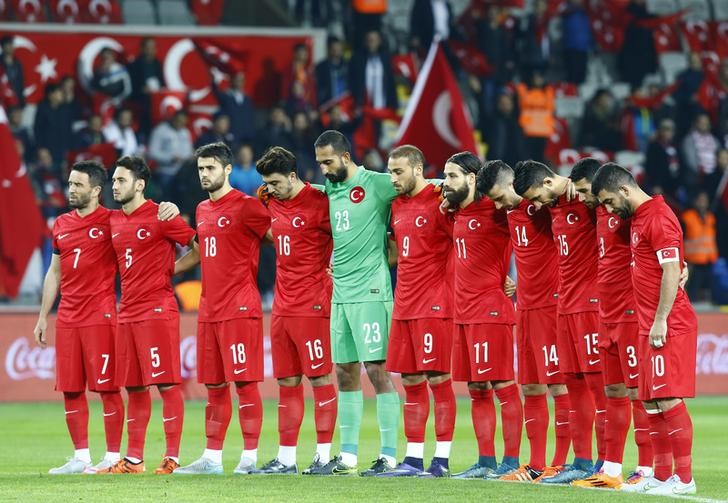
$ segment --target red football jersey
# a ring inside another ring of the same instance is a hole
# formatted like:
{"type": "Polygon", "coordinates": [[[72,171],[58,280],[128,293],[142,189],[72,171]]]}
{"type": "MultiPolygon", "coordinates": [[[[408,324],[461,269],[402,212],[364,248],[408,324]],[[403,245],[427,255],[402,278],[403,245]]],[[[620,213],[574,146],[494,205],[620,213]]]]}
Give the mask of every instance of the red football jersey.
{"type": "Polygon", "coordinates": [[[176,251],[175,244],[187,245],[196,233],[179,216],[169,221],[158,221],[158,204],[148,200],[129,215],[120,210],[113,211],[110,220],[112,242],[116,255],[121,278],[122,295],[119,312],[119,322],[130,322],[156,318],[172,318],[178,311],[177,302],[174,296],[171,280],[173,274],[176,251]]]}
{"type": "MultiPolygon", "coordinates": [[[[632,281],[635,290],[640,334],[648,334],[653,323],[660,296],[660,287],[663,273],[661,265],[668,262],[678,262],[682,269],[684,260],[683,245],[683,233],[678,220],[661,196],[654,196],[651,200],[642,204],[636,211],[631,221],[632,281]]],[[[668,318],[668,336],[672,333],[683,333],[697,330],[697,319],[686,293],[682,288],[678,288],[676,297],[668,318]]]]}
{"type": "Polygon", "coordinates": [[[559,275],[557,250],[554,245],[551,227],[551,216],[547,208],[536,210],[534,204],[524,198],[516,208],[507,211],[507,217],[512,245],[515,257],[517,276],[517,307],[522,310],[539,308],[556,305],[558,298],[558,289],[559,275]]]}
{"type": "Polygon", "coordinates": [[[558,309],[560,314],[568,314],[598,310],[597,273],[596,213],[577,199],[568,202],[565,196],[561,196],[556,205],[550,208],[552,220],[552,230],[559,258],[559,273],[560,277],[558,309]]]}
{"type": "Polygon", "coordinates": [[[507,220],[505,211],[496,209],[494,203],[486,197],[456,211],[453,233],[455,243],[454,292],[454,322],[461,324],[487,323],[508,324],[515,324],[515,313],[512,300],[505,295],[503,288],[510,264],[511,246],[507,220]]]}
{"type": "Polygon", "coordinates": [[[636,308],[631,281],[626,281],[631,275],[630,222],[622,220],[616,215],[608,213],[601,204],[597,209],[598,274],[597,280],[600,316],[602,322],[610,323],[631,322],[636,321],[636,308]]]}
{"type": "Polygon", "coordinates": [[[440,201],[434,185],[429,184],[413,198],[402,194],[392,201],[391,225],[398,248],[397,280],[394,298],[393,319],[406,320],[426,318],[452,318],[452,237],[453,223],[450,217],[442,214],[439,209],[440,201]]]}
{"type": "Polygon", "coordinates": [[[95,211],[82,218],[75,209],[56,218],[52,232],[54,253],[60,256],[61,281],[60,286],[61,299],[57,314],[57,326],[62,327],[116,324],[116,299],[115,295],[116,257],[111,244],[111,234],[109,224],[111,210],[100,206],[95,211]]]}
{"type": "Polygon", "coordinates": [[[325,193],[312,187],[307,182],[304,188],[292,199],[280,201],[272,197],[268,203],[271,226],[276,252],[276,279],[274,300],[272,314],[279,316],[304,317],[330,317],[332,282],[326,271],[329,264],[333,245],[329,215],[328,199],[325,193]]]}
{"type": "Polygon", "coordinates": [[[270,227],[270,216],[268,210],[257,198],[250,197],[234,189],[217,201],[207,200],[198,205],[196,215],[197,229],[200,251],[202,282],[202,291],[199,309],[199,321],[208,322],[240,318],[262,318],[261,302],[257,284],[257,275],[261,240],[270,227]]]}

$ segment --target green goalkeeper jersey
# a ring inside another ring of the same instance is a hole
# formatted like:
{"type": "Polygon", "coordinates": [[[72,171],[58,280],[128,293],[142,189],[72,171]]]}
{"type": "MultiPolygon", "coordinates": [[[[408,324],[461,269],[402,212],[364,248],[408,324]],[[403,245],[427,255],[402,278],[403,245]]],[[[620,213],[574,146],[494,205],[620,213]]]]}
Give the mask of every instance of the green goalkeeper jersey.
{"type": "Polygon", "coordinates": [[[325,182],[325,191],[329,199],[329,209],[334,246],[333,259],[334,289],[332,303],[353,303],[392,300],[392,288],[387,256],[387,227],[390,216],[391,201],[397,196],[389,175],[371,171],[359,166],[356,173],[351,179],[338,183],[325,182]]]}

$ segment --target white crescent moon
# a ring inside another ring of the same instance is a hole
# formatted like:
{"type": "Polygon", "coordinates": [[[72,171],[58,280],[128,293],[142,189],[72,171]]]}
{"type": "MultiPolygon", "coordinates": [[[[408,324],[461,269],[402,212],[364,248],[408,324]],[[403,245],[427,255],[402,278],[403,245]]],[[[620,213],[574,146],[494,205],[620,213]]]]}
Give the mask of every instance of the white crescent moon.
{"type": "Polygon", "coordinates": [[[99,236],[100,232],[98,228],[94,227],[93,227],[89,229],[89,234],[88,232],[89,237],[93,239],[97,239],[99,236]]]}
{"type": "Polygon", "coordinates": [[[300,216],[297,216],[293,218],[291,223],[294,228],[298,228],[305,224],[300,216]],[[300,224],[297,224],[297,222],[300,222],[300,224]]]}
{"type": "Polygon", "coordinates": [[[533,206],[532,204],[527,206],[527,213],[529,216],[533,216],[534,215],[536,210],[535,209],[534,204],[533,206]]]}
{"type": "Polygon", "coordinates": [[[96,57],[102,49],[109,47],[118,52],[123,52],[123,48],[119,42],[109,37],[98,37],[89,41],[82,49],[79,54],[78,71],[81,82],[88,91],[93,76],[93,65],[96,57]]]}
{"type": "Polygon", "coordinates": [[[18,11],[24,11],[26,5],[30,4],[35,11],[35,12],[39,13],[41,9],[40,5],[39,0],[21,0],[18,5],[18,11]]]}
{"type": "Polygon", "coordinates": [[[175,109],[175,110],[179,110],[183,108],[183,104],[177,96],[169,95],[163,98],[160,104],[160,108],[159,112],[161,117],[166,117],[166,108],[171,107],[175,109]]]}
{"type": "Polygon", "coordinates": [[[193,121],[192,126],[193,129],[197,135],[201,134],[205,131],[211,129],[213,124],[211,120],[205,117],[201,117],[193,121]]]}
{"type": "Polygon", "coordinates": [[[143,240],[150,235],[149,231],[143,228],[140,228],[137,232],[136,234],[138,239],[141,240],[143,240]],[[143,235],[140,233],[144,232],[147,233],[143,235]]]}
{"type": "MultiPolygon", "coordinates": [[[[183,81],[180,72],[181,63],[186,55],[195,49],[194,43],[188,38],[180,40],[171,46],[165,57],[163,70],[166,83],[168,88],[173,90],[186,91],[188,87],[183,81]]],[[[201,89],[193,89],[189,91],[189,98],[191,102],[196,102],[202,100],[210,91],[209,86],[201,89]]]]}
{"type": "Polygon", "coordinates": [[[611,217],[611,215],[608,220],[608,226],[610,229],[615,228],[617,224],[616,221],[615,217],[611,217]],[[611,224],[615,223],[614,224],[614,225],[611,224]]]}
{"type": "MultiPolygon", "coordinates": [[[[13,39],[13,43],[16,49],[21,48],[26,49],[32,52],[36,52],[37,47],[35,45],[31,40],[23,36],[19,35],[15,35],[13,39]]],[[[23,91],[23,96],[27,97],[33,94],[37,88],[36,84],[32,84],[25,87],[23,91]]]]}
{"type": "Polygon", "coordinates": [[[568,224],[572,225],[578,221],[578,219],[575,214],[571,213],[568,213],[566,217],[566,220],[568,224]],[[571,218],[572,217],[574,217],[574,221],[572,223],[571,218]]]}
{"type": "Polygon", "coordinates": [[[89,11],[95,16],[100,16],[99,7],[103,7],[105,11],[105,15],[111,14],[111,6],[108,0],[92,0],[89,6],[89,11]]]}
{"type": "Polygon", "coordinates": [[[229,224],[231,222],[224,216],[222,216],[218,218],[217,223],[218,227],[222,228],[229,224]]]}
{"type": "Polygon", "coordinates": [[[427,222],[427,220],[422,216],[417,216],[415,221],[415,225],[419,228],[419,227],[423,227],[427,222]],[[419,223],[422,222],[421,224],[419,223]]]}
{"type": "Polygon", "coordinates": [[[441,138],[453,147],[458,148],[462,144],[452,130],[450,123],[450,117],[452,108],[451,98],[448,91],[444,91],[439,94],[435,101],[432,112],[432,119],[435,129],[441,138]]]}
{"type": "Polygon", "coordinates": [[[477,227],[479,225],[477,220],[475,219],[470,219],[467,225],[470,230],[475,230],[477,227]],[[471,225],[474,221],[476,225],[476,227],[474,227],[471,225]]]}
{"type": "Polygon", "coordinates": [[[66,7],[70,8],[72,15],[74,16],[78,14],[79,10],[78,6],[75,0],[60,0],[56,6],[56,10],[57,14],[62,15],[63,11],[66,7]]]}

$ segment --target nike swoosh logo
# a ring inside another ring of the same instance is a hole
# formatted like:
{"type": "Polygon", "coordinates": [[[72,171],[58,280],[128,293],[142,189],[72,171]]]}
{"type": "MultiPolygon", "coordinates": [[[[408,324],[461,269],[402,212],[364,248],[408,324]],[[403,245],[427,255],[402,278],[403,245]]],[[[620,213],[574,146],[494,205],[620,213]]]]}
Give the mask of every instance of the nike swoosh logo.
{"type": "Polygon", "coordinates": [[[65,415],[67,415],[78,412],[78,410],[73,410],[69,411],[65,411],[65,415]]]}
{"type": "Polygon", "coordinates": [[[429,359],[424,359],[423,358],[422,363],[426,365],[436,360],[438,358],[431,358],[429,359]]]}
{"type": "Polygon", "coordinates": [[[206,222],[204,220],[202,221],[197,222],[197,226],[199,226],[203,224],[204,223],[206,222]]]}
{"type": "Polygon", "coordinates": [[[177,418],[177,416],[176,416],[169,418],[164,418],[163,416],[163,422],[165,423],[173,420],[177,418]]]}
{"type": "Polygon", "coordinates": [[[535,420],[535,418],[531,418],[527,420],[523,423],[525,424],[529,424],[528,423],[535,420]]]}
{"type": "Polygon", "coordinates": [[[678,432],[682,430],[684,428],[680,428],[676,429],[668,433],[668,435],[671,435],[678,432]]]}
{"type": "Polygon", "coordinates": [[[318,406],[321,407],[322,407],[336,400],[336,397],[335,397],[328,400],[322,402],[318,402],[318,406]]]}
{"type": "Polygon", "coordinates": [[[381,350],[382,349],[381,345],[380,347],[372,348],[369,349],[369,352],[370,354],[375,353],[381,350]]]}
{"type": "Polygon", "coordinates": [[[598,359],[596,360],[589,360],[589,365],[595,365],[595,364],[600,362],[602,360],[598,359]]]}
{"type": "Polygon", "coordinates": [[[103,413],[103,417],[109,417],[114,415],[118,412],[115,411],[111,413],[103,413]]]}
{"type": "Polygon", "coordinates": [[[667,386],[667,383],[666,383],[664,384],[663,384],[656,386],[653,385],[652,388],[653,391],[656,391],[662,388],[663,387],[667,386]]]}
{"type": "Polygon", "coordinates": [[[116,237],[120,234],[118,231],[117,233],[113,233],[112,235],[112,239],[116,237]]]}
{"type": "Polygon", "coordinates": [[[271,223],[275,222],[279,219],[276,217],[275,217],[271,219],[271,223]]]}
{"type": "Polygon", "coordinates": [[[153,377],[151,378],[155,378],[165,373],[167,371],[163,371],[159,372],[152,372],[151,376],[153,377]]]}
{"type": "Polygon", "coordinates": [[[312,370],[315,370],[320,367],[325,363],[323,362],[322,362],[318,364],[312,364],[311,367],[312,370]]]}
{"type": "Polygon", "coordinates": [[[569,421],[563,422],[558,422],[557,420],[556,425],[556,426],[560,426],[569,424],[569,421]]]}
{"type": "Polygon", "coordinates": [[[127,423],[135,421],[135,418],[129,418],[131,419],[127,419],[126,422],[127,423]]]}
{"type": "Polygon", "coordinates": [[[240,369],[234,369],[233,372],[236,375],[238,375],[247,370],[247,366],[246,368],[240,369]]]}
{"type": "Polygon", "coordinates": [[[492,366],[491,368],[482,369],[478,369],[477,371],[478,375],[481,375],[491,370],[492,370],[492,366]]]}
{"type": "Polygon", "coordinates": [[[398,224],[399,223],[401,219],[396,219],[393,224],[394,225],[398,224]]]}
{"type": "Polygon", "coordinates": [[[635,374],[629,374],[629,378],[632,379],[637,378],[639,375],[639,373],[635,374]]]}
{"type": "Polygon", "coordinates": [[[112,379],[109,378],[105,379],[97,379],[97,384],[103,384],[111,380],[112,379]]]}
{"type": "Polygon", "coordinates": [[[68,236],[71,233],[67,233],[65,234],[60,234],[57,238],[57,240],[61,240],[68,236]]]}
{"type": "Polygon", "coordinates": [[[244,409],[242,408],[250,407],[254,405],[253,403],[246,403],[248,404],[243,404],[239,405],[239,409],[244,409]]]}
{"type": "Polygon", "coordinates": [[[549,377],[556,374],[560,372],[560,370],[556,370],[558,371],[548,371],[546,372],[546,376],[549,377]]]}

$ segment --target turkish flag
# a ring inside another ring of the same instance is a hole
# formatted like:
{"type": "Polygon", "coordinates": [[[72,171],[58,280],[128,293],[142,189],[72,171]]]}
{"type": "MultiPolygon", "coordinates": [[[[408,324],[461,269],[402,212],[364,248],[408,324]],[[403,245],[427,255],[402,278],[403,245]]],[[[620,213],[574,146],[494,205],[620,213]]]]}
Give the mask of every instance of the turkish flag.
{"type": "Polygon", "coordinates": [[[45,229],[43,220],[25,167],[18,155],[13,137],[9,128],[4,108],[0,107],[0,293],[12,297],[17,296],[20,284],[31,256],[36,248],[40,246],[45,229]]]}
{"type": "Polygon", "coordinates": [[[411,144],[421,148],[429,164],[442,168],[447,160],[452,154],[462,151],[476,152],[476,148],[471,121],[468,115],[455,78],[439,43],[435,41],[431,46],[426,60],[420,72],[397,135],[396,145],[411,144]]]}
{"type": "Polygon", "coordinates": [[[197,18],[198,25],[211,26],[219,24],[224,8],[225,0],[189,0],[190,8],[193,14],[197,18]]]}
{"type": "Polygon", "coordinates": [[[162,90],[151,93],[151,115],[153,124],[157,124],[162,121],[170,119],[177,110],[186,109],[187,101],[187,93],[183,91],[174,91],[167,89],[162,90]]]}
{"type": "Polygon", "coordinates": [[[85,148],[77,150],[72,150],[67,153],[67,161],[68,165],[72,165],[77,162],[89,160],[94,160],[99,162],[108,169],[111,169],[114,165],[118,156],[117,151],[113,143],[102,143],[100,144],[91,145],[85,148]]]}

